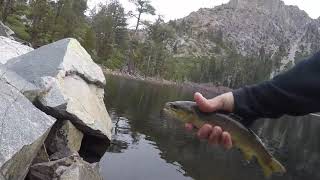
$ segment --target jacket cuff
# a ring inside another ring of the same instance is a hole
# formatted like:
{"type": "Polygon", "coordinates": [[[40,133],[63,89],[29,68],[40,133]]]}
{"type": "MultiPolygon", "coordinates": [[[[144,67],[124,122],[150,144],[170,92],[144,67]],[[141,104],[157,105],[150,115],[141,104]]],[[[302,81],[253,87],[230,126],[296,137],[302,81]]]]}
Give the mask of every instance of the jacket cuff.
{"type": "Polygon", "coordinates": [[[232,92],[234,99],[234,106],[233,113],[242,118],[241,119],[239,122],[243,124],[243,125],[247,127],[251,126],[256,118],[252,116],[252,113],[250,113],[250,108],[248,105],[246,89],[245,88],[241,88],[233,91],[232,92]]]}

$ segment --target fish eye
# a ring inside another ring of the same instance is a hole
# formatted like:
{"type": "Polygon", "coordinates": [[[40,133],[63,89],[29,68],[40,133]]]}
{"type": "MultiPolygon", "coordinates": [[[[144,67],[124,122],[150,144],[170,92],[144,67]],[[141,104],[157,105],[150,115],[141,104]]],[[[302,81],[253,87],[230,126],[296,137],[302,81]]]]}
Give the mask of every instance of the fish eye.
{"type": "Polygon", "coordinates": [[[174,109],[178,109],[177,105],[173,105],[173,104],[170,106],[174,109]]]}

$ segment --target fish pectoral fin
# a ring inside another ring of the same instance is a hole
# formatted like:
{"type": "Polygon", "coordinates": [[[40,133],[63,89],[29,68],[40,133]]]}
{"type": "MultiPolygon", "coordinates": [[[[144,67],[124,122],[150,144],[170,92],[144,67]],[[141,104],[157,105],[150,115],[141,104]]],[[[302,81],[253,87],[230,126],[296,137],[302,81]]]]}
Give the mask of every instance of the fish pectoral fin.
{"type": "Polygon", "coordinates": [[[253,159],[253,155],[247,152],[245,152],[244,154],[243,152],[245,160],[250,161],[253,159]]]}
{"type": "Polygon", "coordinates": [[[282,173],[280,174],[286,173],[286,168],[278,161],[274,158],[272,158],[272,160],[270,164],[271,168],[273,172],[282,173]]]}
{"type": "Polygon", "coordinates": [[[262,167],[263,173],[266,178],[270,178],[273,173],[271,168],[268,166],[263,165],[262,167]]]}
{"type": "Polygon", "coordinates": [[[279,162],[276,159],[272,158],[270,162],[267,164],[264,163],[258,160],[258,161],[262,168],[265,176],[267,178],[272,177],[270,176],[274,173],[277,173],[284,174],[286,171],[285,167],[279,162]]]}
{"type": "Polygon", "coordinates": [[[242,151],[243,156],[246,161],[250,161],[254,158],[253,157],[252,153],[251,153],[248,151],[240,149],[241,153],[242,151]]]}

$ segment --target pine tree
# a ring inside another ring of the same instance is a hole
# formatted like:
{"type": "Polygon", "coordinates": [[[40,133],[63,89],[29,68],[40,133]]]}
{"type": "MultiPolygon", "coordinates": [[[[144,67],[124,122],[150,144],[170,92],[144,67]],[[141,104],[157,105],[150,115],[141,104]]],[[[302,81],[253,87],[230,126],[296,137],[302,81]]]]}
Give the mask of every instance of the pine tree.
{"type": "Polygon", "coordinates": [[[30,4],[31,12],[30,17],[29,17],[31,21],[31,26],[29,29],[30,34],[31,38],[31,42],[33,46],[38,47],[45,44],[52,43],[53,39],[51,35],[51,30],[53,29],[54,25],[54,8],[53,3],[47,0],[33,0],[30,4]]]}
{"type": "Polygon", "coordinates": [[[81,43],[86,50],[91,54],[94,54],[94,51],[96,47],[96,35],[93,29],[92,29],[89,25],[86,29],[85,35],[82,43],[81,43]]]}
{"type": "Polygon", "coordinates": [[[4,0],[0,2],[1,20],[6,24],[16,33],[17,37],[23,40],[28,41],[30,40],[30,36],[28,32],[27,31],[29,24],[28,19],[25,17],[29,14],[30,10],[28,4],[26,0],[4,0]]]}
{"type": "Polygon", "coordinates": [[[109,4],[105,5],[100,5],[98,9],[100,10],[97,13],[93,15],[92,20],[92,25],[94,30],[96,34],[96,47],[97,55],[102,62],[109,64],[113,68],[119,68],[123,65],[124,54],[127,48],[128,40],[128,32],[126,26],[127,26],[126,21],[126,17],[124,11],[124,9],[118,0],[113,0],[109,4]]]}
{"type": "Polygon", "coordinates": [[[130,2],[134,3],[136,7],[136,13],[138,14],[135,14],[131,12],[131,16],[135,17],[137,19],[136,28],[135,26],[135,31],[136,33],[138,29],[141,24],[142,21],[141,18],[142,15],[145,14],[155,15],[155,9],[151,4],[150,0],[130,0],[130,2]]]}
{"type": "Polygon", "coordinates": [[[13,13],[14,7],[14,6],[16,2],[15,0],[2,0],[0,3],[2,5],[1,10],[2,8],[1,14],[1,18],[3,22],[4,23],[8,22],[7,21],[8,16],[13,13]]]}
{"type": "Polygon", "coordinates": [[[53,38],[56,39],[71,37],[78,38],[76,39],[80,40],[84,37],[85,33],[84,29],[82,28],[86,25],[84,12],[87,8],[87,1],[85,0],[59,0],[55,5],[55,10],[54,27],[52,33],[53,38]]]}
{"type": "Polygon", "coordinates": [[[166,48],[166,41],[173,37],[174,32],[173,29],[172,30],[170,26],[165,25],[163,20],[161,16],[159,16],[155,23],[147,26],[147,38],[145,42],[145,53],[142,64],[143,64],[142,69],[141,67],[142,72],[144,72],[149,76],[162,76],[167,68],[166,65],[166,61],[169,56],[169,52],[166,48]]]}

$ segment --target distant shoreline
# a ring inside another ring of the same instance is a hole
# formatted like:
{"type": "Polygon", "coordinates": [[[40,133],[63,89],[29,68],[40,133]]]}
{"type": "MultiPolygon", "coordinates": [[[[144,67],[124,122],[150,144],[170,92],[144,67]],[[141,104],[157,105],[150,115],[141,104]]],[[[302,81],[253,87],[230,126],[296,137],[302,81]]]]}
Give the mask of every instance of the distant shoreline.
{"type": "Polygon", "coordinates": [[[146,81],[152,83],[166,85],[174,85],[178,86],[185,83],[179,82],[171,81],[160,78],[152,77],[144,77],[140,75],[133,75],[128,73],[124,73],[119,71],[115,71],[105,68],[102,67],[104,73],[116,76],[120,76],[124,78],[137,80],[146,81]]]}
{"type": "Polygon", "coordinates": [[[119,71],[114,71],[104,67],[102,67],[104,74],[122,77],[128,79],[143,81],[150,83],[162,85],[166,85],[175,86],[183,88],[189,89],[195,92],[199,92],[203,94],[204,96],[209,97],[215,96],[223,93],[232,91],[232,89],[227,87],[221,86],[217,86],[212,83],[196,83],[187,81],[185,82],[178,82],[166,80],[161,78],[151,77],[144,77],[137,75],[131,75],[127,73],[123,73],[119,71]]]}

